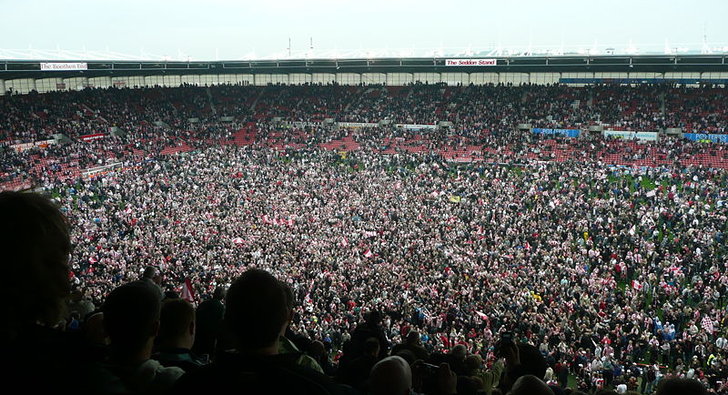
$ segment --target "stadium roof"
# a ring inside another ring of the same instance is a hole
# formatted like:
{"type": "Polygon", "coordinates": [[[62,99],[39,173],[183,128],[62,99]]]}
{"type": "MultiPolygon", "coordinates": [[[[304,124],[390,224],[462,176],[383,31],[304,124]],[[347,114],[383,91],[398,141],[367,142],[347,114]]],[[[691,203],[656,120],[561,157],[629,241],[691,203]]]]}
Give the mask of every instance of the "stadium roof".
{"type": "Polygon", "coordinates": [[[0,60],[0,79],[28,78],[121,76],[142,75],[227,74],[277,74],[300,73],[360,73],[467,72],[656,72],[728,72],[728,54],[712,55],[696,55],[602,55],[598,56],[582,55],[542,56],[490,57],[490,65],[478,66],[458,66],[446,65],[448,60],[458,59],[467,60],[484,58],[444,57],[420,58],[379,58],[315,59],[250,60],[236,61],[166,61],[152,60],[148,61],[110,60],[65,60],[64,63],[83,63],[83,70],[42,70],[41,63],[59,63],[59,60],[0,60]]]}

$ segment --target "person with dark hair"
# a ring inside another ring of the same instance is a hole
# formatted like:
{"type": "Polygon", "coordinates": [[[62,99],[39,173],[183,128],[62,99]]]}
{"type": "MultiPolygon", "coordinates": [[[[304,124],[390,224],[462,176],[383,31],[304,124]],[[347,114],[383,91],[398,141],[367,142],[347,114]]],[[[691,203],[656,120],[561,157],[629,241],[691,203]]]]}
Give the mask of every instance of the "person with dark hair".
{"type": "Polygon", "coordinates": [[[166,297],[165,292],[162,288],[162,283],[163,277],[158,267],[152,266],[147,266],[144,271],[140,280],[148,284],[154,288],[157,289],[160,296],[160,300],[162,300],[166,297]]]}
{"type": "Polygon", "coordinates": [[[429,354],[422,344],[419,332],[412,330],[407,335],[405,342],[395,345],[392,349],[392,355],[395,355],[401,351],[405,350],[409,350],[415,355],[416,359],[425,360],[429,359],[429,354]]]}
{"type": "Polygon", "coordinates": [[[71,336],[56,329],[65,318],[65,309],[70,292],[68,260],[71,249],[68,224],[65,217],[51,201],[42,195],[32,193],[2,192],[0,196],[0,249],[3,255],[2,270],[6,281],[0,289],[0,295],[3,301],[1,312],[3,322],[0,326],[0,351],[8,363],[0,371],[0,378],[6,388],[26,393],[48,393],[63,383],[71,367],[79,364],[78,344],[71,336]]]}
{"type": "Polygon", "coordinates": [[[171,299],[164,302],[161,309],[159,335],[157,338],[157,350],[153,358],[158,361],[164,366],[175,366],[180,368],[187,372],[194,370],[205,364],[204,361],[191,353],[190,349],[194,341],[195,335],[195,311],[193,306],[188,302],[182,299],[171,299]]]}
{"type": "Polygon", "coordinates": [[[51,327],[59,323],[64,317],[66,303],[70,293],[69,270],[68,263],[71,250],[68,225],[64,216],[50,200],[38,194],[11,192],[1,192],[0,197],[0,248],[3,252],[3,275],[10,280],[0,288],[0,294],[5,302],[2,315],[6,321],[2,328],[4,339],[12,340],[23,333],[25,326],[39,324],[51,327]]]}
{"type": "Polygon", "coordinates": [[[465,360],[468,354],[467,349],[464,345],[460,344],[455,345],[445,357],[451,368],[457,375],[466,375],[465,360]]]}
{"type": "Polygon", "coordinates": [[[342,383],[349,385],[355,388],[362,389],[364,383],[367,379],[372,368],[381,359],[378,357],[380,349],[379,341],[375,338],[368,338],[365,343],[363,355],[341,363],[338,372],[339,375],[338,380],[342,383]]]}
{"type": "Polygon", "coordinates": [[[103,317],[103,313],[100,311],[95,311],[85,317],[82,329],[82,334],[86,348],[87,357],[85,358],[90,362],[97,363],[102,362],[107,358],[109,341],[108,337],[104,328],[103,317]]]}
{"type": "Polygon", "coordinates": [[[397,356],[391,356],[382,360],[372,367],[370,375],[369,392],[373,395],[407,395],[411,393],[413,383],[412,372],[410,367],[405,360],[397,356]]]}
{"type": "Polygon", "coordinates": [[[508,392],[517,380],[522,376],[529,375],[537,377],[540,381],[544,376],[547,368],[546,362],[543,356],[535,346],[529,344],[521,343],[517,344],[512,341],[502,343],[499,348],[501,356],[505,358],[506,371],[498,386],[504,393],[508,392]]]}
{"type": "Polygon", "coordinates": [[[220,334],[225,310],[224,301],[227,289],[223,286],[217,286],[214,291],[212,298],[204,301],[197,307],[195,324],[196,326],[196,335],[192,350],[195,354],[212,356],[216,348],[217,339],[220,334]]]}
{"type": "Polygon", "coordinates": [[[177,367],[164,367],[158,361],[151,359],[153,345],[160,328],[160,312],[161,302],[156,288],[143,281],[135,281],[116,288],[108,295],[102,308],[104,328],[110,340],[110,355],[107,362],[100,364],[99,373],[92,376],[92,387],[100,393],[117,393],[121,392],[144,393],[160,393],[169,389],[176,380],[184,374],[183,370],[177,367]]]}
{"type": "Polygon", "coordinates": [[[320,341],[316,340],[311,342],[307,350],[308,355],[313,359],[327,376],[334,376],[336,373],[336,368],[333,364],[327,352],[325,344],[320,341]]]}
{"type": "Polygon", "coordinates": [[[554,395],[553,390],[537,376],[526,374],[517,379],[508,393],[510,395],[554,395]]]}
{"type": "Polygon", "coordinates": [[[364,345],[368,338],[374,338],[378,340],[379,344],[379,359],[383,358],[387,356],[390,346],[389,341],[381,325],[382,317],[380,312],[373,310],[366,315],[365,322],[357,327],[352,334],[349,344],[344,346],[344,360],[350,359],[354,359],[362,355],[364,351],[364,345]]]}
{"type": "Polygon", "coordinates": [[[504,369],[504,364],[501,358],[493,363],[491,369],[485,369],[485,367],[482,359],[477,353],[466,357],[464,363],[466,370],[466,376],[478,380],[481,390],[487,395],[491,394],[498,385],[501,375],[504,369]]]}
{"type": "Polygon", "coordinates": [[[656,395],[703,395],[708,393],[706,387],[698,381],[693,379],[670,378],[668,379],[661,380],[657,386],[656,395]]]}
{"type": "Polygon", "coordinates": [[[288,297],[284,285],[268,272],[258,269],[249,269],[234,281],[227,293],[224,320],[225,331],[229,331],[234,343],[234,349],[220,354],[213,363],[187,374],[176,384],[173,393],[182,394],[219,393],[276,393],[329,394],[338,393],[341,389],[325,376],[316,371],[297,365],[298,354],[279,354],[280,339],[287,327],[291,316],[288,297]]]}
{"type": "Polygon", "coordinates": [[[75,289],[71,294],[68,302],[67,309],[70,312],[77,312],[81,318],[80,321],[83,322],[85,321],[85,317],[96,310],[96,308],[92,301],[85,294],[85,289],[75,289]]]}

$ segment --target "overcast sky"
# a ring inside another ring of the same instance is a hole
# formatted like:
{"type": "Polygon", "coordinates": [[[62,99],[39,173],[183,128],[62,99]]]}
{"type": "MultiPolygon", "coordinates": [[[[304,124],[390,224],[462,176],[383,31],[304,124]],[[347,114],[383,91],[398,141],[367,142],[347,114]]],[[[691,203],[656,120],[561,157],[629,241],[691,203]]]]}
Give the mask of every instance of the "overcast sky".
{"type": "Polygon", "coordinates": [[[314,54],[344,54],[359,50],[384,50],[410,56],[437,49],[447,53],[475,52],[496,47],[553,47],[578,48],[605,47],[628,48],[630,41],[639,49],[662,50],[665,46],[701,49],[704,33],[711,47],[728,47],[728,0],[699,0],[685,1],[663,0],[486,0],[476,1],[454,0],[299,0],[237,1],[230,0],[118,1],[90,0],[67,1],[53,0],[0,0],[0,49],[49,49],[111,51],[137,56],[149,55],[208,60],[277,56],[284,57],[288,52],[288,39],[293,55],[307,52],[313,40],[314,54]]]}

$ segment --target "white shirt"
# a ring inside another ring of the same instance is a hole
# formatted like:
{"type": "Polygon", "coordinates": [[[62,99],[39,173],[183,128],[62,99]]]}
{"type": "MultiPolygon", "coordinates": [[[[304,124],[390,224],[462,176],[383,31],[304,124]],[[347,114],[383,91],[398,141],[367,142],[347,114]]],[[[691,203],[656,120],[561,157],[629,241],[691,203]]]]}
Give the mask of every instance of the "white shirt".
{"type": "Polygon", "coordinates": [[[721,336],[716,341],[716,345],[719,349],[724,350],[726,350],[728,347],[728,339],[725,338],[721,336]]]}

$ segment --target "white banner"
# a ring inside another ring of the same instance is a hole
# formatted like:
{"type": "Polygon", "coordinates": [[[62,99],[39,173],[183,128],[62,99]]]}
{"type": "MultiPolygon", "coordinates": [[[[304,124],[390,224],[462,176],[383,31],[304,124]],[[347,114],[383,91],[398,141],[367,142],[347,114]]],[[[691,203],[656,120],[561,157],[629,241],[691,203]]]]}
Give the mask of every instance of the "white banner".
{"type": "Polygon", "coordinates": [[[295,121],[293,122],[284,122],[282,123],[290,126],[291,125],[297,127],[309,127],[307,126],[315,127],[319,127],[323,126],[323,122],[309,122],[295,121]]]}
{"type": "Polygon", "coordinates": [[[657,141],[658,139],[658,133],[656,132],[636,132],[635,137],[636,139],[650,141],[657,141]]]}
{"type": "Polygon", "coordinates": [[[82,176],[88,178],[104,174],[108,172],[122,167],[122,162],[117,162],[83,170],[81,171],[82,176]]]}
{"type": "Polygon", "coordinates": [[[380,125],[377,123],[366,123],[346,122],[339,122],[336,124],[340,127],[349,128],[364,128],[373,127],[377,127],[380,125]]]}
{"type": "Polygon", "coordinates": [[[17,152],[21,152],[35,147],[45,148],[52,144],[56,144],[54,138],[49,140],[45,140],[28,143],[24,143],[16,144],[9,146],[17,152]]]}
{"type": "Polygon", "coordinates": [[[464,66],[468,67],[487,66],[497,66],[497,59],[446,59],[445,66],[453,66],[462,67],[464,66]]]}
{"type": "Polygon", "coordinates": [[[106,135],[102,133],[97,133],[95,134],[90,134],[82,136],[80,136],[81,140],[86,141],[90,141],[98,139],[104,138],[106,135]]]}
{"type": "Polygon", "coordinates": [[[17,183],[7,183],[3,185],[0,185],[0,191],[13,191],[15,192],[24,191],[32,188],[32,184],[30,181],[24,180],[20,182],[16,184],[17,183]]]}
{"type": "Polygon", "coordinates": [[[88,70],[88,66],[87,63],[40,63],[41,71],[69,71],[88,70]]]}
{"type": "Polygon", "coordinates": [[[658,138],[658,132],[645,132],[623,131],[618,131],[608,130],[603,132],[604,137],[611,137],[616,138],[627,139],[631,140],[635,139],[647,141],[656,141],[658,138]]]}
{"type": "Polygon", "coordinates": [[[437,128],[437,125],[425,124],[396,124],[395,127],[413,131],[422,130],[428,129],[433,130],[437,128]]]}

